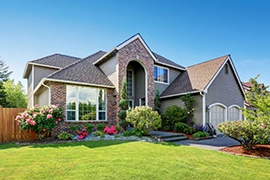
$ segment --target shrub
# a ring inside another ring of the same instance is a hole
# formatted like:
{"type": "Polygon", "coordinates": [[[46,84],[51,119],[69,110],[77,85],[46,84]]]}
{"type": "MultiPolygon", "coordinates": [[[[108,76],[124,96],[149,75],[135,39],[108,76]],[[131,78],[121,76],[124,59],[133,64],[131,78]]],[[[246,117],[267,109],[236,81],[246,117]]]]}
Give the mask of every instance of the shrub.
{"type": "Polygon", "coordinates": [[[172,130],[174,129],[174,125],[178,122],[184,122],[184,121],[186,118],[186,111],[181,108],[181,107],[174,105],[169,107],[168,107],[165,112],[164,114],[165,120],[165,125],[167,125],[171,127],[171,131],[172,130]]]}
{"type": "Polygon", "coordinates": [[[94,127],[94,125],[92,124],[84,124],[84,126],[87,132],[90,133],[91,133],[94,127]]]}
{"type": "Polygon", "coordinates": [[[103,136],[104,134],[104,132],[100,131],[96,131],[92,133],[94,136],[103,136]]]}
{"type": "Polygon", "coordinates": [[[132,130],[127,130],[129,131],[124,131],[123,134],[123,136],[132,136],[133,134],[132,130]]]}
{"type": "Polygon", "coordinates": [[[127,128],[129,123],[125,120],[122,120],[122,121],[118,123],[125,131],[127,128]]]}
{"type": "Polygon", "coordinates": [[[161,118],[158,112],[152,110],[152,108],[147,106],[138,106],[134,108],[131,108],[127,113],[126,121],[134,125],[134,127],[138,130],[139,130],[145,134],[147,134],[150,130],[159,128],[160,126],[161,128],[161,118]]]}
{"type": "Polygon", "coordinates": [[[246,120],[242,121],[227,121],[220,124],[217,127],[218,130],[229,137],[236,140],[237,141],[246,149],[252,149],[255,145],[259,143],[264,144],[262,143],[267,143],[270,137],[270,122],[258,121],[253,121],[253,122],[246,120]]]}
{"type": "Polygon", "coordinates": [[[103,131],[106,126],[104,123],[101,123],[97,125],[97,130],[99,131],[103,131]]]}
{"type": "Polygon", "coordinates": [[[192,135],[193,138],[208,137],[209,135],[209,133],[201,131],[199,131],[192,135]]]}
{"type": "Polygon", "coordinates": [[[145,133],[144,132],[136,128],[134,128],[131,130],[123,132],[123,136],[132,136],[133,135],[139,137],[143,137],[141,136],[145,133]]]}
{"type": "Polygon", "coordinates": [[[69,129],[71,130],[73,134],[77,134],[77,133],[79,130],[79,126],[72,123],[72,125],[71,123],[69,129]]]}
{"type": "Polygon", "coordinates": [[[175,123],[174,127],[174,131],[177,132],[186,132],[187,130],[188,128],[189,130],[189,127],[186,123],[178,122],[176,123],[175,123]]]}
{"type": "Polygon", "coordinates": [[[33,107],[35,108],[27,108],[24,112],[19,114],[16,118],[15,120],[18,121],[18,125],[19,125],[21,130],[30,129],[37,133],[37,134],[40,139],[44,138],[44,137],[46,133],[51,131],[52,128],[54,128],[64,120],[64,113],[61,107],[53,105],[40,107],[37,105],[33,107]]]}
{"type": "Polygon", "coordinates": [[[110,127],[106,126],[104,129],[104,131],[105,133],[110,135],[115,134],[119,133],[118,132],[116,128],[116,126],[112,126],[110,127]]]}
{"type": "Polygon", "coordinates": [[[58,139],[63,140],[73,139],[72,138],[72,134],[65,132],[63,132],[58,135],[58,139]]]}
{"type": "Polygon", "coordinates": [[[189,127],[185,129],[184,132],[186,134],[191,134],[195,133],[194,129],[191,127],[189,127]]]}

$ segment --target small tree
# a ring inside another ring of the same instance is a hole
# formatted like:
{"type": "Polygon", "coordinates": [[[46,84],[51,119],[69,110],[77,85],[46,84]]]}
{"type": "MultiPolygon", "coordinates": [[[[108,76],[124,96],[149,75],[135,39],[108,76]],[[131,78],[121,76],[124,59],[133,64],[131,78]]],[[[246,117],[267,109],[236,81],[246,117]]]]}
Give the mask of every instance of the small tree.
{"type": "Polygon", "coordinates": [[[10,80],[10,79],[3,83],[4,90],[6,94],[6,100],[8,104],[9,107],[22,108],[27,107],[27,98],[25,93],[23,89],[23,86],[20,81],[15,86],[14,80],[10,80]]]}
{"type": "Polygon", "coordinates": [[[8,102],[7,101],[6,92],[5,92],[3,83],[8,80],[9,77],[12,72],[7,69],[10,67],[6,66],[6,65],[4,61],[0,60],[0,106],[4,107],[8,107],[10,106],[8,102]]]}
{"type": "Polygon", "coordinates": [[[160,94],[159,90],[156,90],[156,92],[154,100],[154,110],[156,111],[160,114],[161,114],[161,110],[160,109],[161,105],[160,98],[160,94]]]}
{"type": "Polygon", "coordinates": [[[186,111],[184,110],[180,107],[176,105],[172,105],[174,106],[169,106],[166,110],[164,114],[165,119],[165,123],[164,126],[169,126],[171,131],[172,130],[174,129],[174,125],[179,122],[183,122],[186,118],[186,111]]]}
{"type": "Polygon", "coordinates": [[[251,91],[246,91],[246,101],[249,105],[254,107],[255,110],[247,108],[243,108],[242,110],[247,120],[242,121],[234,122],[236,121],[222,123],[217,126],[218,130],[226,135],[231,138],[237,141],[246,149],[252,149],[255,145],[259,143],[261,144],[269,142],[270,134],[270,94],[267,90],[268,86],[264,87],[263,84],[258,83],[257,80],[259,76],[250,79],[251,87],[251,91]]]}
{"type": "Polygon", "coordinates": [[[194,107],[195,99],[191,94],[187,94],[185,95],[180,97],[182,101],[183,101],[185,105],[185,109],[187,113],[187,124],[190,125],[191,125],[193,121],[194,111],[194,107]]]}
{"type": "Polygon", "coordinates": [[[121,96],[121,100],[119,102],[119,106],[121,109],[119,113],[118,112],[118,116],[121,120],[121,122],[119,122],[119,125],[125,129],[126,131],[128,123],[126,121],[126,111],[128,110],[129,106],[129,100],[127,90],[127,83],[125,79],[122,82],[121,96]]]}

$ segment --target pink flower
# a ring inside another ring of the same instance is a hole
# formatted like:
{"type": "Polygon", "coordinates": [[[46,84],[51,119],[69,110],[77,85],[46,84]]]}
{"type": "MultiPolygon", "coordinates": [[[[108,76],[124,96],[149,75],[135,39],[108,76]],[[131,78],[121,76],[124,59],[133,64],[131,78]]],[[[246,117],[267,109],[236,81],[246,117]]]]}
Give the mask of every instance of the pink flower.
{"type": "Polygon", "coordinates": [[[15,120],[18,120],[22,117],[20,115],[17,115],[15,120]]]}
{"type": "Polygon", "coordinates": [[[57,121],[61,121],[62,119],[61,118],[57,118],[57,121]]]}
{"type": "Polygon", "coordinates": [[[35,124],[36,126],[36,122],[34,121],[30,121],[30,124],[34,126],[35,124]]]}
{"type": "Polygon", "coordinates": [[[58,121],[55,121],[56,124],[58,124],[58,121]]]}
{"type": "Polygon", "coordinates": [[[36,104],[35,107],[38,107],[40,105],[36,104]]]}
{"type": "Polygon", "coordinates": [[[49,111],[50,113],[54,113],[52,112],[55,110],[51,109],[49,111]]]}
{"type": "Polygon", "coordinates": [[[21,122],[19,121],[18,120],[17,125],[20,125],[21,122]]]}
{"type": "Polygon", "coordinates": [[[33,114],[33,118],[36,118],[37,114],[35,111],[33,114]]]}
{"type": "Polygon", "coordinates": [[[46,128],[41,129],[43,130],[44,133],[46,130],[46,128]]]}
{"type": "Polygon", "coordinates": [[[29,118],[25,121],[29,123],[32,119],[29,118]]]}
{"type": "Polygon", "coordinates": [[[48,114],[47,117],[47,119],[49,119],[53,117],[51,114],[48,114]]]}

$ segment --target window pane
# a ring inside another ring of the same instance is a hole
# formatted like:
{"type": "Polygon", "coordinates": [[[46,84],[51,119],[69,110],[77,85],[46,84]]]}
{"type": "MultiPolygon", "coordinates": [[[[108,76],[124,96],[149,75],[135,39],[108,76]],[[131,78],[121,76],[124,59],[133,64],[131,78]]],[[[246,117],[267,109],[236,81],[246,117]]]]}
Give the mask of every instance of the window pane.
{"type": "Polygon", "coordinates": [[[99,120],[106,120],[106,113],[104,112],[99,112],[99,120]]]}
{"type": "Polygon", "coordinates": [[[67,120],[75,120],[75,111],[67,111],[67,118],[66,116],[67,120]]]}
{"type": "Polygon", "coordinates": [[[168,70],[164,68],[158,67],[155,66],[154,69],[154,81],[168,83],[168,70]]]}
{"type": "Polygon", "coordinates": [[[78,99],[79,105],[79,120],[96,120],[96,89],[94,88],[83,87],[79,87],[78,89],[79,97],[79,101],[78,99]]]}
{"type": "Polygon", "coordinates": [[[133,94],[133,80],[132,82],[133,78],[132,75],[132,71],[131,70],[127,70],[127,86],[128,96],[132,96],[133,94]]]}
{"type": "Polygon", "coordinates": [[[157,81],[158,77],[158,68],[156,67],[154,67],[154,81],[157,81]]]}
{"type": "Polygon", "coordinates": [[[100,89],[99,91],[99,95],[98,99],[99,103],[99,110],[106,110],[106,99],[105,90],[100,89]]]}
{"type": "Polygon", "coordinates": [[[74,86],[67,86],[67,103],[66,101],[67,106],[67,110],[76,110],[76,87],[74,86]]]}

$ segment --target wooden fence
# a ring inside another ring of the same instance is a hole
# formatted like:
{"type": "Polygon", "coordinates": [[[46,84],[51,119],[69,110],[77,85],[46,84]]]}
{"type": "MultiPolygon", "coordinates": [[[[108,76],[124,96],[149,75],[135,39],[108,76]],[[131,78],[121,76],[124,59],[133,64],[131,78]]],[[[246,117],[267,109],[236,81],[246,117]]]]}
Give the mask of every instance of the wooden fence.
{"type": "Polygon", "coordinates": [[[13,142],[15,142],[20,141],[18,142],[33,140],[38,138],[35,132],[30,130],[25,130],[21,131],[19,125],[17,125],[17,121],[15,121],[15,119],[17,115],[25,110],[25,108],[2,108],[0,105],[0,143],[13,142]]]}

